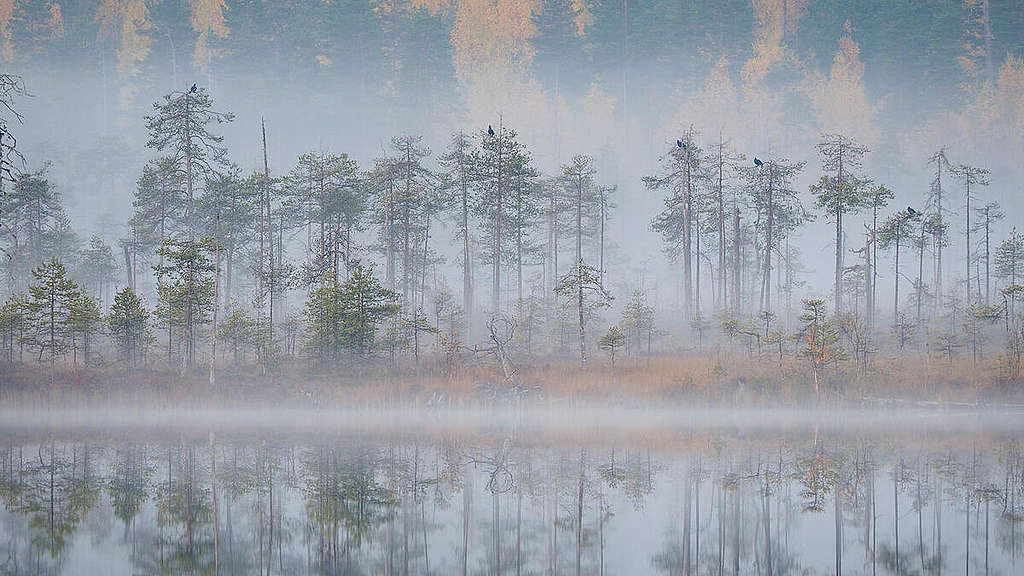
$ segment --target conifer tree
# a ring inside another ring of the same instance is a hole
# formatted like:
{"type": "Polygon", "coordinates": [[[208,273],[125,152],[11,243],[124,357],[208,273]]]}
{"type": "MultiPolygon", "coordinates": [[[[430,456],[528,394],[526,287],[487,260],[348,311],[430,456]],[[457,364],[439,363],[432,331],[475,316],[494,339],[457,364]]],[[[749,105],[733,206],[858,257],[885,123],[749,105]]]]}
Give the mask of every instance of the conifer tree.
{"type": "Polygon", "coordinates": [[[838,320],[844,310],[842,301],[845,246],[843,231],[844,217],[858,212],[868,204],[869,182],[861,177],[858,172],[861,168],[863,156],[868,152],[867,148],[858,144],[853,138],[840,134],[825,134],[816,147],[821,157],[824,174],[817,183],[811,186],[811,191],[816,199],[816,204],[835,222],[835,270],[834,291],[835,315],[838,320]]]}
{"type": "Polygon", "coordinates": [[[72,332],[70,316],[82,291],[69,276],[63,264],[56,258],[52,258],[47,262],[32,271],[33,283],[29,286],[27,307],[29,332],[28,337],[29,348],[36,351],[38,360],[48,362],[50,383],[54,384],[54,378],[56,358],[66,353],[71,345],[72,332]]]}
{"type": "Polygon", "coordinates": [[[128,287],[124,287],[115,295],[114,300],[106,319],[107,330],[120,352],[124,363],[126,372],[130,373],[137,369],[144,356],[144,351],[149,341],[149,313],[144,306],[141,299],[128,287]]]}

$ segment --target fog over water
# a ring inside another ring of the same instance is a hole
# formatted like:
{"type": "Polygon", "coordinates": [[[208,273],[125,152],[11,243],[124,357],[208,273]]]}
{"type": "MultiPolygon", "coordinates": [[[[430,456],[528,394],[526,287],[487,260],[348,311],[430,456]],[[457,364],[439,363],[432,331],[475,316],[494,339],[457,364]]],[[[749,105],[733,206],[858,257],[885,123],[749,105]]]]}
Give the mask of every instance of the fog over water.
{"type": "Polygon", "coordinates": [[[0,576],[145,575],[667,575],[1024,575],[1024,0],[913,2],[809,0],[0,0],[0,576]]]}

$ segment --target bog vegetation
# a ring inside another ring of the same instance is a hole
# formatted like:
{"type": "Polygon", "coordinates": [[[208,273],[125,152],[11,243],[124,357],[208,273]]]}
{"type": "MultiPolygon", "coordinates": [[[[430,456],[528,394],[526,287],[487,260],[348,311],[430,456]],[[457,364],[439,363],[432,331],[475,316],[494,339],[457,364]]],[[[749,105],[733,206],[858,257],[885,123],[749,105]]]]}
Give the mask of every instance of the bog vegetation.
{"type": "MultiPolygon", "coordinates": [[[[642,181],[648,190],[664,196],[664,208],[650,223],[664,237],[666,253],[682,275],[677,308],[656,311],[642,288],[633,289],[617,306],[607,278],[617,273],[605,258],[607,221],[614,216],[617,186],[603,181],[592,158],[576,154],[555,174],[541,174],[515,130],[505,125],[452,135],[448,148],[435,154],[415,135],[396,136],[371,166],[360,166],[345,153],[320,150],[301,155],[288,173],[244,172],[232,162],[217,128],[234,117],[218,108],[204,88],[195,86],[157,101],[145,122],[153,155],[138,178],[128,234],[114,248],[98,237],[79,240],[44,167],[33,171],[20,169],[15,141],[4,140],[3,240],[6,299],[0,312],[4,369],[22,380],[56,383],[81,372],[95,381],[116,374],[163,374],[166,386],[182,378],[216,383],[218,372],[249,383],[309,380],[339,383],[396,376],[451,384],[494,380],[489,395],[642,388],[664,394],[799,396],[935,393],[935,384],[908,390],[907,381],[924,385],[921,375],[956,389],[1015,390],[1024,354],[1024,236],[1014,229],[1002,238],[989,233],[1004,212],[983,196],[989,171],[954,161],[944,148],[928,159],[935,178],[918,208],[890,206],[893,193],[861,168],[869,149],[845,134],[824,134],[809,160],[748,157],[690,130],[661,155],[659,170],[642,181]],[[819,298],[793,299],[801,283],[800,254],[788,240],[813,218],[835,223],[835,284],[819,298]],[[953,225],[950,205],[964,201],[965,264],[957,274],[942,270],[953,225]],[[460,287],[449,286],[434,239],[447,226],[460,241],[460,287]],[[814,205],[803,205],[792,181],[803,170],[820,175],[810,189],[814,205]],[[892,295],[881,294],[876,281],[883,267],[896,277],[892,295]],[[862,230],[847,230],[850,217],[867,213],[862,230]]],[[[20,78],[7,77],[9,104],[23,91],[20,78]]]]}

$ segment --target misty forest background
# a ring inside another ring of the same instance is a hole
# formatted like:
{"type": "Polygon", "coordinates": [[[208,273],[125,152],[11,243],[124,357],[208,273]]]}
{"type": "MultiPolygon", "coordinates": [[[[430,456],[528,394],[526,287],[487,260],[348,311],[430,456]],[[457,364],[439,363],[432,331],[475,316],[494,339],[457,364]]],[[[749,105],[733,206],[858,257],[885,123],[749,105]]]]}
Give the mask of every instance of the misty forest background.
{"type": "Polygon", "coordinates": [[[454,0],[282,2],[206,0],[0,1],[3,278],[0,317],[5,381],[90,385],[120,373],[134,382],[210,382],[227,370],[230,382],[367,382],[377,378],[454,383],[490,396],[646,385],[658,394],[867,395],[1017,392],[1024,351],[1024,236],[1017,229],[1024,157],[1024,1],[846,2],[787,0],[658,3],[623,0],[454,0]]]}

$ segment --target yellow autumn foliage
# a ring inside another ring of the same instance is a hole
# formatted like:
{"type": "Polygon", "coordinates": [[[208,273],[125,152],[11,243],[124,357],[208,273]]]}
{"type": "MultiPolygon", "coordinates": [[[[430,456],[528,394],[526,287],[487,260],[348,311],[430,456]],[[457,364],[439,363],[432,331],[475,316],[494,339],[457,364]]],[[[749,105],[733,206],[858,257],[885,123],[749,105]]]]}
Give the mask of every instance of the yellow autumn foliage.
{"type": "Polygon", "coordinates": [[[827,78],[817,74],[809,79],[807,88],[820,130],[829,133],[839,133],[850,136],[869,147],[878,139],[880,132],[875,122],[875,106],[869,100],[864,83],[864,65],[860,58],[860,47],[852,36],[853,30],[848,20],[845,25],[845,35],[839,39],[839,45],[827,78]]]}
{"type": "Polygon", "coordinates": [[[190,0],[191,12],[191,23],[193,28],[198,34],[193,54],[193,61],[196,68],[203,72],[207,72],[212,56],[209,44],[211,37],[226,38],[229,34],[224,14],[227,9],[226,0],[190,0]]]}
{"type": "Polygon", "coordinates": [[[462,0],[458,4],[451,36],[453,51],[453,63],[457,79],[467,88],[467,105],[471,119],[478,121],[497,115],[498,110],[507,110],[513,103],[523,108],[536,102],[527,95],[530,86],[527,75],[533,52],[529,40],[537,33],[531,15],[538,5],[538,0],[462,0]]]}

